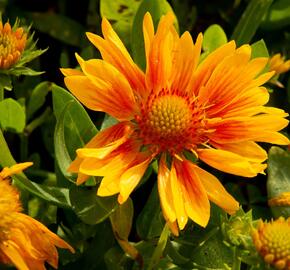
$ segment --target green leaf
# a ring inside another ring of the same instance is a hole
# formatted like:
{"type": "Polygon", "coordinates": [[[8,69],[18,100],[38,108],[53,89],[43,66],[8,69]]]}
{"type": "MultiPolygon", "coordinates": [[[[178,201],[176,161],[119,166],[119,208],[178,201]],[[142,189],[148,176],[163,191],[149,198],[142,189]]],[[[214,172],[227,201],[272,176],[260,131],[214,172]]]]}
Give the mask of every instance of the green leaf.
{"type": "MultiPolygon", "coordinates": [[[[24,189],[38,197],[43,199],[48,202],[64,208],[70,208],[69,192],[68,189],[49,186],[47,186],[35,183],[27,179],[23,173],[12,176],[18,186],[24,189]]],[[[1,130],[0,131],[0,165],[3,167],[10,167],[16,163],[9,149],[1,130]]]]}
{"type": "Polygon", "coordinates": [[[100,0],[100,12],[101,16],[107,18],[112,24],[112,26],[126,45],[128,48],[131,37],[131,30],[133,19],[140,4],[140,0],[116,0],[114,1],[100,0]]]}
{"type": "Polygon", "coordinates": [[[35,76],[43,74],[44,72],[35,71],[30,68],[26,67],[22,67],[23,66],[19,67],[16,67],[10,70],[9,73],[14,75],[17,76],[22,76],[20,75],[29,76],[35,76]]]}
{"type": "Polygon", "coordinates": [[[1,74],[0,72],[0,90],[1,88],[4,89],[11,91],[12,89],[12,84],[11,79],[8,75],[4,74],[1,74]]]}
{"type": "Polygon", "coordinates": [[[263,39],[260,40],[252,44],[251,45],[252,51],[251,58],[264,57],[269,57],[269,55],[267,47],[263,39]]]}
{"type": "Polygon", "coordinates": [[[290,23],[290,7],[289,0],[277,0],[272,4],[267,13],[263,18],[261,26],[263,29],[272,30],[281,28],[289,25],[290,23]]]}
{"type": "Polygon", "coordinates": [[[263,16],[265,15],[273,1],[274,0],[251,0],[247,6],[247,7],[238,23],[233,32],[231,39],[235,40],[238,46],[240,46],[243,44],[249,43],[255,34],[260,25],[262,21],[263,16]]]}
{"type": "Polygon", "coordinates": [[[106,113],[100,129],[101,130],[108,128],[118,123],[118,120],[117,120],[111,116],[107,114],[106,113]]]}
{"type": "Polygon", "coordinates": [[[222,27],[217,24],[212,24],[214,25],[209,26],[204,33],[203,42],[202,46],[204,51],[207,52],[211,52],[213,51],[224,44],[228,43],[227,42],[227,37],[222,27]]]}
{"type": "Polygon", "coordinates": [[[8,98],[0,102],[0,126],[3,130],[7,130],[12,131],[17,133],[21,133],[24,129],[26,120],[25,113],[25,112],[23,108],[18,102],[11,98],[8,98]]]}
{"type": "Polygon", "coordinates": [[[72,174],[67,171],[67,170],[70,165],[72,161],[68,152],[65,140],[64,129],[64,122],[65,116],[68,111],[69,108],[73,101],[69,101],[65,106],[57,121],[55,129],[54,138],[54,144],[56,161],[58,162],[58,165],[63,175],[68,178],[68,179],[72,177],[72,174]]]}
{"type": "Polygon", "coordinates": [[[85,39],[84,35],[85,31],[84,27],[79,23],[69,18],[62,15],[50,12],[45,13],[35,12],[27,12],[26,15],[28,19],[34,22],[33,27],[40,31],[48,34],[52,37],[65,43],[74,46],[78,46],[80,47],[85,39]]]}
{"type": "Polygon", "coordinates": [[[128,200],[123,204],[119,205],[119,207],[114,211],[110,217],[111,223],[114,231],[117,232],[118,237],[124,240],[127,240],[129,236],[131,230],[133,219],[134,209],[132,200],[129,197],[128,200]]]}
{"type": "MultiPolygon", "coordinates": [[[[290,155],[289,151],[285,151],[281,148],[275,146],[270,149],[269,153],[268,166],[268,173],[267,186],[268,198],[271,199],[276,197],[280,195],[284,192],[290,192],[290,155]]],[[[279,216],[290,217],[290,206],[272,206],[271,209],[274,216],[278,218],[279,216]]]]}
{"type": "Polygon", "coordinates": [[[165,225],[160,236],[158,243],[154,251],[150,261],[149,263],[148,270],[155,269],[156,269],[155,267],[157,266],[163,254],[164,249],[165,249],[170,232],[169,228],[167,224],[165,224],[165,225]]]}
{"type": "MultiPolygon", "coordinates": [[[[191,257],[191,260],[195,266],[199,269],[225,269],[225,263],[229,266],[232,265],[233,259],[233,253],[231,249],[223,243],[223,240],[221,232],[218,229],[217,232],[204,242],[200,243],[200,244],[194,251],[191,257]]],[[[233,269],[229,267],[228,269],[233,269]]]]}
{"type": "Polygon", "coordinates": [[[117,201],[115,196],[107,197],[100,197],[96,195],[96,188],[94,187],[89,188],[80,186],[73,186],[70,190],[69,194],[73,210],[77,215],[84,223],[92,225],[99,223],[103,221],[114,211],[117,206],[117,201]]]}
{"type": "MultiPolygon", "coordinates": [[[[143,18],[146,12],[150,12],[152,17],[155,29],[162,15],[164,15],[169,12],[173,12],[172,8],[166,0],[143,0],[138,9],[136,14],[134,18],[132,29],[132,35],[131,33],[132,41],[131,39],[133,57],[136,63],[144,70],[146,65],[145,56],[144,43],[142,26],[143,24],[143,18]]],[[[178,23],[176,19],[175,24],[178,30],[178,23]]]]}
{"type": "Polygon", "coordinates": [[[53,107],[54,113],[58,123],[57,126],[57,130],[55,136],[55,147],[56,157],[58,164],[60,168],[63,173],[67,170],[67,166],[71,159],[75,158],[76,154],[75,153],[76,149],[83,147],[97,132],[97,130],[87,113],[80,103],[66,90],[56,85],[52,85],[53,103],[53,107]],[[70,103],[69,107],[65,106],[70,103]],[[65,107],[66,107],[66,111],[63,111],[65,107]],[[67,153],[64,152],[67,148],[67,153]]]}
{"type": "Polygon", "coordinates": [[[45,81],[46,82],[42,82],[35,87],[32,92],[26,109],[27,119],[30,119],[33,114],[45,103],[45,100],[47,95],[51,89],[51,84],[53,83],[49,82],[45,81]]]}
{"type": "Polygon", "coordinates": [[[47,186],[33,182],[29,180],[23,175],[14,175],[13,178],[16,182],[16,183],[19,187],[28,191],[34,195],[50,203],[58,206],[64,208],[70,208],[69,191],[68,189],[64,188],[60,188],[51,186],[47,186]]]}
{"type": "Polygon", "coordinates": [[[161,211],[158,194],[157,184],[156,184],[153,189],[150,195],[148,200],[139,216],[138,216],[136,224],[137,228],[137,232],[141,239],[151,239],[159,236],[161,233],[164,225],[162,221],[162,216],[161,211]]]}

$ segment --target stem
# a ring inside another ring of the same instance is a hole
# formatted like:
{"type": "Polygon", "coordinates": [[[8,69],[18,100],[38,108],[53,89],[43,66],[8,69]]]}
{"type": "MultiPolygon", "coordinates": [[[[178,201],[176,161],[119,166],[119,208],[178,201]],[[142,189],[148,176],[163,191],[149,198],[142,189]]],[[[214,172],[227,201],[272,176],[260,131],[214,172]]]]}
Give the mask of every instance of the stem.
{"type": "Polygon", "coordinates": [[[25,134],[21,134],[20,137],[20,159],[22,162],[27,160],[28,154],[28,138],[25,134]]]}
{"type": "Polygon", "coordinates": [[[28,136],[32,133],[34,129],[35,129],[46,121],[47,117],[51,114],[51,109],[49,108],[47,108],[40,116],[36,118],[27,125],[25,129],[25,134],[28,136]]]}
{"type": "Polygon", "coordinates": [[[234,247],[233,250],[234,254],[233,255],[233,261],[232,270],[240,270],[241,268],[241,261],[237,247],[234,247]]]}
{"type": "Polygon", "coordinates": [[[3,99],[4,101],[4,88],[2,87],[0,87],[0,103],[3,99]]]}
{"type": "Polygon", "coordinates": [[[160,260],[167,243],[168,237],[170,234],[170,232],[168,224],[166,223],[160,236],[157,246],[154,251],[149,263],[148,270],[152,270],[157,268],[154,268],[157,266],[160,260]]]}

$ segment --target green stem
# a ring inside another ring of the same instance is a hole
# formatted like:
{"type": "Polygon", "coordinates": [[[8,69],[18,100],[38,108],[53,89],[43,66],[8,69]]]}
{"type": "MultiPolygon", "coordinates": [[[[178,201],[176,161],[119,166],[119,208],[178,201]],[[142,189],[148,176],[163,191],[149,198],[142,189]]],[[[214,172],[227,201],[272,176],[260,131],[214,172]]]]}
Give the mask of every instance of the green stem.
{"type": "Polygon", "coordinates": [[[163,254],[163,252],[166,246],[168,238],[170,234],[169,226],[166,223],[165,225],[159,239],[157,246],[154,251],[149,263],[148,270],[156,269],[156,267],[158,264],[163,254]]]}
{"type": "Polygon", "coordinates": [[[28,136],[39,126],[45,122],[47,118],[51,113],[51,109],[49,108],[47,108],[40,116],[36,118],[27,125],[25,129],[25,134],[28,136]]]}
{"type": "Polygon", "coordinates": [[[0,87],[0,101],[4,100],[4,88],[2,87],[0,87]]]}
{"type": "Polygon", "coordinates": [[[233,255],[233,261],[232,270],[240,270],[241,268],[241,261],[239,252],[237,247],[234,247],[233,250],[234,254],[233,255]]]}
{"type": "Polygon", "coordinates": [[[27,161],[28,155],[28,138],[25,134],[21,134],[20,137],[20,159],[22,162],[27,161]]]}

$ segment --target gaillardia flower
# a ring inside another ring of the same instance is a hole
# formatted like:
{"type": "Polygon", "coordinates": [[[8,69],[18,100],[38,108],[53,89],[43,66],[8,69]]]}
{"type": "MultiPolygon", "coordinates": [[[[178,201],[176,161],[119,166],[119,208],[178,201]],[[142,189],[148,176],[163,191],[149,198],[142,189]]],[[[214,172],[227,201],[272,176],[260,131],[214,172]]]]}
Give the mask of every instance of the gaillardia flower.
{"type": "Polygon", "coordinates": [[[257,229],[255,229],[252,236],[254,244],[256,248],[260,255],[264,258],[265,262],[272,265],[277,269],[290,269],[290,217],[286,220],[282,217],[274,221],[269,222],[260,222],[257,229]]]}
{"type": "Polygon", "coordinates": [[[18,270],[41,270],[45,269],[45,261],[56,269],[58,264],[58,253],[55,246],[62,248],[68,249],[72,252],[74,252],[73,248],[68,244],[46,228],[44,225],[27,215],[21,213],[22,207],[19,199],[19,195],[15,187],[11,186],[8,178],[12,175],[20,172],[24,169],[32,165],[31,161],[15,165],[10,168],[4,168],[0,173],[0,264],[14,264],[18,270]]]}
{"type": "Polygon", "coordinates": [[[27,35],[24,32],[23,28],[20,27],[16,29],[15,30],[11,28],[11,25],[7,22],[6,22],[3,27],[3,24],[0,20],[0,69],[8,69],[18,61],[25,47],[27,39],[27,35]]]}
{"type": "Polygon", "coordinates": [[[97,192],[98,196],[109,196],[117,193],[119,203],[124,203],[136,187],[153,158],[159,159],[158,187],[163,214],[170,224],[177,222],[180,229],[184,228],[189,218],[202,226],[206,226],[210,216],[210,200],[230,214],[234,213],[239,207],[238,203],[224,188],[218,179],[191,161],[196,158],[224,172],[247,177],[252,177],[264,172],[267,154],[256,142],[266,142],[280,144],[288,144],[288,139],[277,132],[289,124],[284,118],[287,114],[282,110],[263,106],[269,99],[268,90],[260,86],[272,77],[274,72],[260,74],[268,62],[267,58],[251,59],[251,48],[248,44],[237,49],[233,40],[214,51],[200,63],[202,35],[198,34],[195,44],[187,31],[180,38],[173,25],[174,16],[171,12],[162,17],[155,33],[151,16],[148,12],[144,17],[143,28],[147,66],[145,74],[134,62],[125,47],[106,19],[102,20],[102,30],[104,38],[91,33],[87,34],[88,38],[99,50],[103,59],[93,59],[86,61],[76,55],[82,71],[71,69],[62,69],[66,86],[84,105],[93,110],[106,112],[120,122],[100,132],[83,148],[77,150],[77,157],[69,167],[69,171],[78,173],[77,184],[83,183],[90,175],[103,177],[97,192]]]}

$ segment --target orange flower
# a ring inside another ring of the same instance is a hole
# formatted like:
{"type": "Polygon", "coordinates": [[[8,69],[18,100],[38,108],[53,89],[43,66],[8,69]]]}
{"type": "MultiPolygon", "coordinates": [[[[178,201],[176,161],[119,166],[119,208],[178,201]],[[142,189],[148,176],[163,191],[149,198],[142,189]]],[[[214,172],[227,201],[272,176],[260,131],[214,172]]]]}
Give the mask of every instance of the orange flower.
{"type": "Polygon", "coordinates": [[[10,24],[7,22],[3,25],[1,21],[0,22],[0,69],[8,69],[18,61],[25,47],[27,39],[27,36],[22,27],[18,28],[15,30],[12,29],[10,24]]]}
{"type": "Polygon", "coordinates": [[[290,218],[286,219],[281,217],[274,221],[268,222],[270,223],[261,221],[258,226],[253,232],[252,238],[255,246],[260,255],[264,258],[265,262],[271,264],[277,269],[281,269],[290,270],[290,218]]]}
{"type": "Polygon", "coordinates": [[[105,112],[119,120],[117,124],[100,132],[83,148],[77,150],[77,157],[68,170],[78,173],[77,185],[83,183],[90,175],[103,177],[97,193],[100,196],[108,196],[119,193],[118,199],[119,203],[124,203],[138,184],[150,162],[155,158],[159,159],[158,186],[162,209],[166,220],[171,224],[178,223],[179,228],[183,229],[189,218],[202,226],[206,226],[210,216],[210,200],[230,214],[234,213],[239,207],[238,203],[223,187],[218,179],[192,162],[193,156],[224,172],[247,177],[252,177],[264,172],[267,154],[256,142],[266,142],[280,144],[289,144],[288,139],[277,132],[289,124],[284,118],[287,114],[282,110],[264,106],[269,98],[268,90],[260,86],[272,77],[273,72],[259,75],[269,60],[265,58],[251,59],[251,48],[248,44],[237,49],[233,40],[216,50],[200,63],[202,37],[201,33],[194,44],[188,31],[179,37],[173,25],[174,16],[170,13],[162,17],[155,34],[151,16],[148,12],[144,17],[143,28],[147,65],[145,73],[135,64],[123,44],[106,19],[101,22],[104,38],[91,33],[86,34],[90,41],[100,50],[103,60],[93,59],[86,61],[76,55],[82,71],[71,69],[62,69],[67,87],[84,105],[93,110],[105,112]]]}
{"type": "Polygon", "coordinates": [[[73,248],[39,222],[27,215],[21,213],[22,207],[19,199],[19,195],[15,187],[11,186],[8,179],[13,174],[19,173],[24,169],[32,165],[31,161],[25,163],[17,164],[9,168],[4,168],[0,173],[0,263],[9,264],[14,264],[18,270],[41,270],[45,269],[45,261],[55,268],[57,268],[58,262],[58,253],[55,246],[62,248],[68,249],[72,252],[74,252],[73,248]]]}

